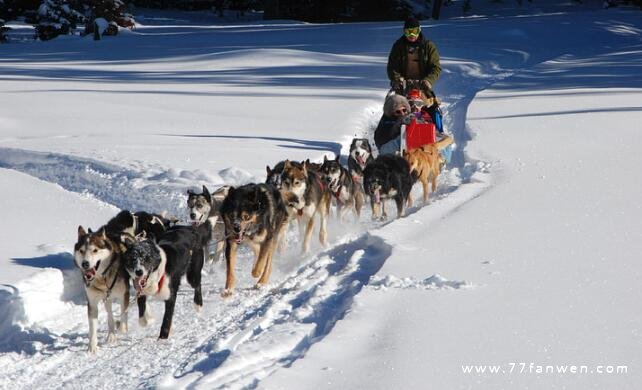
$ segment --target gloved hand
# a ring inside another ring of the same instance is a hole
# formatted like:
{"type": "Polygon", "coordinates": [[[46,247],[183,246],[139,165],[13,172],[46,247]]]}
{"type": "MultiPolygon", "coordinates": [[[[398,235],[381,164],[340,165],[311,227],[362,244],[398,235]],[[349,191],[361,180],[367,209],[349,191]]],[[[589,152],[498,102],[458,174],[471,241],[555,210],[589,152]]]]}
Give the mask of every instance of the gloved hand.
{"type": "Polygon", "coordinates": [[[402,93],[404,88],[404,80],[402,79],[392,80],[391,85],[392,89],[396,91],[397,92],[402,93]]]}
{"type": "Polygon", "coordinates": [[[422,80],[421,81],[421,87],[426,90],[431,91],[432,91],[432,86],[430,82],[428,80],[424,79],[422,80]]]}

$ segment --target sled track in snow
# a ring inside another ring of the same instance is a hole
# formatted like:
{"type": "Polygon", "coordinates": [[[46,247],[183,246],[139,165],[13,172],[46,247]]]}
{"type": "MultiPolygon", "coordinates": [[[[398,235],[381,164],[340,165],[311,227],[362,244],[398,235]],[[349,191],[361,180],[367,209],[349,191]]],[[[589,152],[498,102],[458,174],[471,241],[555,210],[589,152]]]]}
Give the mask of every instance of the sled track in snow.
{"type": "Polygon", "coordinates": [[[47,153],[9,148],[0,148],[0,168],[13,169],[30,175],[45,181],[57,184],[69,191],[73,192],[90,194],[96,198],[120,208],[135,211],[142,210],[157,212],[167,211],[175,215],[179,214],[185,209],[183,193],[185,188],[173,189],[164,184],[144,178],[142,174],[113,165],[93,160],[53,153],[47,153]]]}

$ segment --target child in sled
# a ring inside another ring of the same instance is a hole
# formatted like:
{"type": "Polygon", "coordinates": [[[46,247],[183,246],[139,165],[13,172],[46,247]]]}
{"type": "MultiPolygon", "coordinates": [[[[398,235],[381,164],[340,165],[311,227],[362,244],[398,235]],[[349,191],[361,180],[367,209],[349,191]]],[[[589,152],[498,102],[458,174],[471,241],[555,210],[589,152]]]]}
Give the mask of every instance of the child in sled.
{"type": "Polygon", "coordinates": [[[436,144],[445,163],[449,165],[452,155],[452,137],[444,132],[443,123],[443,115],[440,108],[440,103],[435,94],[431,90],[429,95],[424,94],[420,89],[413,89],[408,92],[407,98],[411,108],[412,113],[418,121],[425,123],[434,123],[437,133],[437,140],[436,144]]]}

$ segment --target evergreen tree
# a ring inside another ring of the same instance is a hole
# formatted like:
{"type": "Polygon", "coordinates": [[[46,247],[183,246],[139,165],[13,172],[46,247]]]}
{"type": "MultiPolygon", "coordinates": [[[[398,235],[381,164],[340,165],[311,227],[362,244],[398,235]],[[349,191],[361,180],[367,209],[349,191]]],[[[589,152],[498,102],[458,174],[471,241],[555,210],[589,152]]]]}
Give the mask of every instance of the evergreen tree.
{"type": "Polygon", "coordinates": [[[77,10],[82,9],[82,5],[79,0],[44,0],[38,9],[38,24],[36,27],[36,33],[41,40],[48,40],[54,38],[59,35],[73,33],[79,23],[84,23],[86,18],[84,14],[77,10]]]}

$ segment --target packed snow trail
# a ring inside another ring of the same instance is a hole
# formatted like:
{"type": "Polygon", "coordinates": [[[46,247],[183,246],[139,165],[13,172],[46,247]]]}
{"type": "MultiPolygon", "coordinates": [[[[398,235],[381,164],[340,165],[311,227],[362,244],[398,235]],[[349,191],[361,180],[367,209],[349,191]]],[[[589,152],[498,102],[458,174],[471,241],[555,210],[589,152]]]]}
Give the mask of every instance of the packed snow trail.
{"type": "MultiPolygon", "coordinates": [[[[106,344],[106,317],[102,305],[99,311],[99,353],[94,357],[87,353],[87,321],[84,299],[75,298],[64,318],[29,329],[18,330],[13,334],[9,351],[20,352],[0,355],[0,363],[8,367],[0,376],[0,383],[36,388],[48,385],[53,379],[63,388],[84,388],[108,383],[124,388],[167,386],[171,387],[202,383],[205,388],[233,386],[252,386],[278,368],[300,358],[310,346],[323,338],[350,308],[353,297],[365,286],[390,254],[390,246],[368,231],[395,221],[372,223],[367,205],[358,225],[344,225],[332,220],[329,227],[331,242],[329,249],[303,259],[298,255],[299,245],[294,228],[288,233],[290,243],[286,253],[276,257],[271,285],[255,291],[248,269],[253,260],[247,250],[242,250],[238,265],[238,289],[230,299],[220,298],[225,272],[224,261],[205,266],[203,281],[204,311],[198,315],[193,310],[191,288],[184,282],[179,291],[171,337],[166,341],[158,341],[157,336],[164,307],[161,301],[151,301],[151,309],[157,321],[146,328],[138,327],[136,305],[130,305],[129,332],[110,345],[106,344]],[[133,382],[131,378],[142,372],[146,375],[133,382]]],[[[180,216],[184,215],[185,188],[144,178],[140,173],[84,158],[0,148],[0,166],[15,169],[118,206],[137,210],[138,205],[148,202],[157,206],[151,211],[170,210],[180,216]]],[[[79,274],[73,267],[73,256],[68,253],[60,258],[71,266],[63,272],[73,290],[69,296],[82,297],[83,289],[79,274]]],[[[450,185],[444,181],[442,190],[432,196],[433,201],[446,196],[459,186],[455,174],[450,185]]],[[[465,282],[442,283],[436,275],[431,288],[457,288],[465,282]]],[[[405,287],[394,281],[376,281],[375,286],[405,287]]],[[[414,197],[419,200],[420,188],[415,186],[414,197]]],[[[410,214],[421,206],[409,209],[410,214]]],[[[117,314],[120,305],[114,305],[117,314]]]]}

